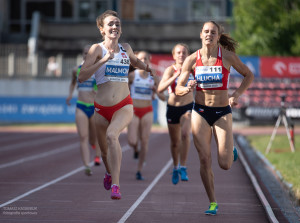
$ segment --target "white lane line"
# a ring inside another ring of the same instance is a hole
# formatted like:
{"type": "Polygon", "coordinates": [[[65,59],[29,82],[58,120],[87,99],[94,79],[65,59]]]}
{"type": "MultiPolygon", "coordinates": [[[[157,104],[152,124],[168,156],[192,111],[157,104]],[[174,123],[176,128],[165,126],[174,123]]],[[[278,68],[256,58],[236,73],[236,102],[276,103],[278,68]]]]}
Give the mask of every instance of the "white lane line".
{"type": "Polygon", "coordinates": [[[74,138],[74,135],[67,135],[69,136],[63,135],[56,135],[54,136],[40,139],[30,140],[32,141],[23,142],[11,145],[3,146],[1,147],[0,152],[9,150],[10,151],[15,149],[24,148],[30,146],[42,144],[51,143],[55,142],[61,139],[65,139],[74,138]]]}
{"type": "Polygon", "coordinates": [[[0,164],[0,169],[16,165],[26,162],[50,156],[50,155],[54,155],[63,152],[68,151],[72,149],[79,148],[79,143],[76,143],[69,145],[57,148],[57,149],[49,151],[50,152],[46,152],[39,154],[30,156],[20,159],[10,162],[4,164],[0,164]]]}
{"type": "MultiPolygon", "coordinates": [[[[71,176],[79,172],[80,171],[84,170],[84,168],[86,167],[82,166],[62,176],[44,184],[23,194],[8,201],[0,205],[0,209],[1,208],[10,204],[33,193],[34,193],[47,187],[58,182],[71,176]]],[[[91,165],[93,162],[90,163],[90,164],[91,165]]]]}
{"type": "MultiPolygon", "coordinates": [[[[0,204],[0,208],[1,208],[21,199],[31,194],[41,190],[49,186],[67,178],[83,170],[84,170],[85,167],[83,166],[80,167],[64,175],[53,180],[42,185],[27,192],[6,202],[2,204],[0,204]]],[[[122,147],[122,152],[124,152],[128,151],[130,147],[129,145],[124,145],[126,146],[122,147]]],[[[89,165],[93,165],[93,161],[89,163],[89,165]]]]}
{"type": "Polygon", "coordinates": [[[136,201],[130,208],[123,216],[118,222],[119,223],[123,223],[129,218],[132,213],[138,206],[148,194],[160,179],[170,167],[172,164],[172,159],[170,159],[160,172],[154,179],[151,183],[141,195],[136,201]]]}

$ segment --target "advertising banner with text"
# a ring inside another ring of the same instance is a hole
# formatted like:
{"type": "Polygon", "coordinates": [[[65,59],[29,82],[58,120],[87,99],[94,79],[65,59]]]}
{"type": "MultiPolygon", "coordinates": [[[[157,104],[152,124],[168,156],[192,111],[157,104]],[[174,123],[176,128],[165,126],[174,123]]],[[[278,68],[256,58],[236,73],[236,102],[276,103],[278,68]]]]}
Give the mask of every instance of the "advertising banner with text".
{"type": "MultiPolygon", "coordinates": [[[[44,97],[46,98],[38,97],[0,97],[0,123],[74,123],[75,121],[76,99],[74,98],[70,101],[72,105],[68,106],[66,104],[66,98],[62,97],[44,97]]],[[[158,104],[157,99],[152,101],[154,118],[153,116],[154,122],[157,122],[157,108],[158,104]]]]}
{"type": "Polygon", "coordinates": [[[270,78],[300,78],[300,58],[298,57],[262,57],[260,58],[261,62],[261,77],[270,78]]]}

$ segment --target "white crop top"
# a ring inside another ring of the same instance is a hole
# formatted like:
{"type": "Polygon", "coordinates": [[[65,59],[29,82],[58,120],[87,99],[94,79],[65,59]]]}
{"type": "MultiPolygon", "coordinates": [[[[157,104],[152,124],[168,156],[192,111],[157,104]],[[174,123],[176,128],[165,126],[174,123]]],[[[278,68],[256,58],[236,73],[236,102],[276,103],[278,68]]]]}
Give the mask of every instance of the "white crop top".
{"type": "MultiPolygon", "coordinates": [[[[127,82],[128,84],[128,76],[130,61],[129,57],[126,52],[126,51],[122,46],[121,44],[118,44],[120,49],[119,53],[115,53],[113,59],[109,60],[103,65],[95,72],[95,76],[97,85],[102,84],[109,81],[122,82],[127,82]]],[[[98,44],[101,46],[102,50],[102,58],[105,56],[108,50],[106,48],[103,44],[103,43],[98,44]]]]}
{"type": "Polygon", "coordinates": [[[152,97],[153,87],[155,84],[153,77],[149,75],[148,76],[147,78],[142,78],[137,70],[134,71],[135,75],[134,80],[130,87],[131,97],[133,99],[148,100],[152,100],[152,97]]]}

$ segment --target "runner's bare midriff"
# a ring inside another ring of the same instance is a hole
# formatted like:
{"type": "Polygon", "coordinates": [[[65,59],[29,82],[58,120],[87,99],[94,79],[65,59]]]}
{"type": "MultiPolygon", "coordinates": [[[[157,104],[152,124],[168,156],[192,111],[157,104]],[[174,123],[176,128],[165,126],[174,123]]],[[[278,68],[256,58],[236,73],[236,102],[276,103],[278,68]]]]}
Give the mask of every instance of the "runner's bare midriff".
{"type": "Polygon", "coordinates": [[[172,93],[169,95],[168,104],[172,106],[183,106],[189,104],[193,102],[193,92],[190,92],[189,94],[182,96],[177,96],[173,93],[172,93]]]}
{"type": "Polygon", "coordinates": [[[112,106],[117,104],[127,97],[130,94],[127,82],[115,82],[109,81],[99,85],[98,84],[98,88],[97,93],[95,99],[96,103],[97,103],[103,106],[112,106]],[[109,96],[107,92],[111,92],[111,94],[109,96]]]}
{"type": "Polygon", "coordinates": [[[214,107],[224,107],[228,105],[229,104],[228,95],[228,91],[226,90],[205,90],[201,91],[198,91],[195,97],[195,103],[207,106],[214,107]],[[225,93],[223,92],[226,91],[225,93]]]}
{"type": "Polygon", "coordinates": [[[78,93],[77,100],[80,101],[87,103],[93,104],[94,102],[94,100],[96,93],[95,91],[79,91],[78,93]]]}

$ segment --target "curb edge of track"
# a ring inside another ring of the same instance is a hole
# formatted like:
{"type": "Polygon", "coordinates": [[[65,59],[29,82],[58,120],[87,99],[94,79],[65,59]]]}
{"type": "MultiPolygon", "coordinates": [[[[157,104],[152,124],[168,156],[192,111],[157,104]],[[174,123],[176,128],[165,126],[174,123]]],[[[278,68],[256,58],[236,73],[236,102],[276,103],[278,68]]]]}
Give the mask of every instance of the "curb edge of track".
{"type": "Polygon", "coordinates": [[[245,144],[245,142],[241,142],[241,137],[236,137],[236,139],[238,142],[236,146],[239,148],[239,158],[247,174],[253,185],[257,195],[259,198],[265,210],[269,220],[272,223],[279,223],[279,222],[274,214],[273,210],[265,196],[259,184],[248,163],[244,157],[244,154],[240,148],[241,148],[240,144],[241,145],[245,144]]]}

